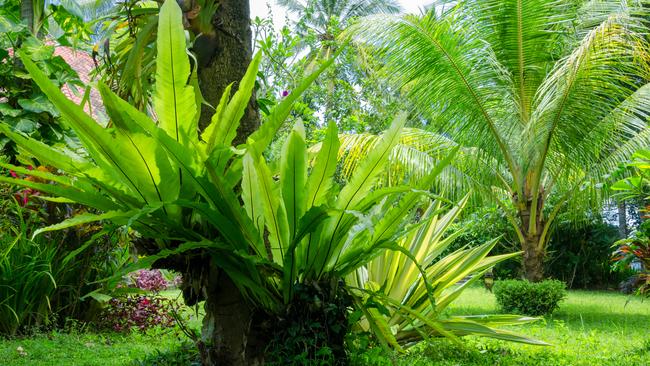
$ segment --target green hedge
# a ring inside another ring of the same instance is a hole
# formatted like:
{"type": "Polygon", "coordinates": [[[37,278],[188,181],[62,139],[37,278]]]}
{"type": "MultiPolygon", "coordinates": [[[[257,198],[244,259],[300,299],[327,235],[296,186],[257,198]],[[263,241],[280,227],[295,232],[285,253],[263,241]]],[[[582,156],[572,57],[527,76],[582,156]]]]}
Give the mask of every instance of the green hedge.
{"type": "Polygon", "coordinates": [[[535,283],[523,280],[505,280],[496,282],[493,289],[497,302],[503,312],[534,316],[551,315],[559,306],[559,302],[567,296],[566,283],[556,280],[546,280],[541,282],[535,283]]]}

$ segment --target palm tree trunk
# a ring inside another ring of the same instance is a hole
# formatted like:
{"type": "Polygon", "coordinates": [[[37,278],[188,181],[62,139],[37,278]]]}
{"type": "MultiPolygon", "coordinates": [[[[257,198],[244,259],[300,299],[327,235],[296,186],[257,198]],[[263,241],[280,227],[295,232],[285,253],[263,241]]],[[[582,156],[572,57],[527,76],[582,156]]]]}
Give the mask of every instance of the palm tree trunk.
{"type": "Polygon", "coordinates": [[[523,252],[523,274],[524,278],[532,282],[538,282],[544,280],[545,243],[541,243],[541,234],[545,224],[542,212],[544,201],[541,193],[537,203],[538,206],[536,212],[535,217],[531,217],[532,211],[532,199],[528,197],[524,203],[516,203],[519,208],[520,224],[520,229],[523,234],[523,239],[521,243],[523,252]],[[531,227],[531,220],[534,220],[534,225],[531,227]]]}
{"type": "Polygon", "coordinates": [[[544,280],[544,260],[545,256],[544,250],[539,250],[539,242],[540,238],[539,234],[534,236],[528,236],[523,244],[523,269],[524,278],[532,282],[538,282],[544,280]]]}

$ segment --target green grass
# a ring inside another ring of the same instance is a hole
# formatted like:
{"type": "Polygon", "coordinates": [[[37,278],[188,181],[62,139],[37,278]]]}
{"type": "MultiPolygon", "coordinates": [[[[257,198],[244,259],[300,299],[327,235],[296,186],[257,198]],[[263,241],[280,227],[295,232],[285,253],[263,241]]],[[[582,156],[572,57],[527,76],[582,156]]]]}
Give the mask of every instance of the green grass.
{"type": "MultiPolygon", "coordinates": [[[[568,297],[553,315],[535,323],[519,327],[511,327],[511,330],[552,343],[551,347],[539,347],[509,343],[481,338],[467,337],[468,348],[464,349],[444,340],[439,340],[430,345],[423,345],[411,351],[409,355],[397,358],[397,364],[406,366],[463,365],[471,365],[590,366],[595,365],[628,366],[639,366],[650,365],[650,302],[611,292],[570,291],[568,297]]],[[[498,313],[494,295],[481,288],[469,288],[456,303],[449,307],[447,314],[461,315],[498,313]]],[[[379,351],[371,351],[366,360],[360,360],[359,364],[376,365],[389,365],[387,358],[379,351]]]]}
{"type": "MultiPolygon", "coordinates": [[[[639,366],[650,365],[650,302],[614,293],[585,291],[570,291],[569,296],[554,315],[536,323],[511,329],[546,341],[554,345],[549,347],[536,347],[467,336],[467,347],[458,347],[445,340],[437,340],[428,345],[424,344],[413,349],[407,355],[398,357],[390,356],[379,348],[370,349],[361,354],[354,355],[354,365],[388,365],[417,366],[487,365],[524,366],[590,366],[594,365],[615,366],[639,366]]],[[[123,335],[111,333],[101,334],[86,333],[70,334],[55,332],[43,334],[31,338],[0,341],[0,364],[9,366],[26,365],[126,365],[149,354],[174,350],[187,338],[183,335],[172,331],[155,331],[145,335],[137,334],[123,335]],[[27,355],[19,355],[17,347],[22,347],[27,355]]],[[[456,315],[498,313],[493,295],[481,288],[469,288],[446,313],[456,315]]],[[[191,326],[198,326],[199,322],[195,319],[191,326]]]]}
{"type": "Polygon", "coordinates": [[[52,332],[38,335],[25,339],[17,339],[0,341],[0,365],[23,366],[55,366],[64,365],[85,366],[96,365],[119,366],[128,365],[134,360],[141,359],[147,354],[174,350],[186,337],[171,331],[153,331],[145,335],[137,333],[126,335],[114,333],[95,334],[91,333],[80,333],[82,334],[52,332]],[[18,350],[19,346],[25,351],[22,355],[18,350]]]}

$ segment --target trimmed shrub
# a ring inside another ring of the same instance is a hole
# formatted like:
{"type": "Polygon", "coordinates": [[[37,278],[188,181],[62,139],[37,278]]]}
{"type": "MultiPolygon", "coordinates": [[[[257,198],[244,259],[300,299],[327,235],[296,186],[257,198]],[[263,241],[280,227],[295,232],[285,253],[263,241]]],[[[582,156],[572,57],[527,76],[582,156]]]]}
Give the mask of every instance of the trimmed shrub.
{"type": "Polygon", "coordinates": [[[497,302],[503,312],[520,314],[532,316],[540,316],[552,314],[559,306],[559,302],[567,296],[566,284],[557,280],[546,280],[541,282],[535,283],[523,280],[505,280],[496,282],[493,289],[497,302]]]}

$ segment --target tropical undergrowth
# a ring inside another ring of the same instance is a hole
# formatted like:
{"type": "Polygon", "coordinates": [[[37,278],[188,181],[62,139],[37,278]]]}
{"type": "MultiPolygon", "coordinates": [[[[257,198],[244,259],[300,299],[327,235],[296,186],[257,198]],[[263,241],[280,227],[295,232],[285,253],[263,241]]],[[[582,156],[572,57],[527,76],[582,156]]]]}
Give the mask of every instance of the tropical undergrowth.
{"type": "Polygon", "coordinates": [[[100,281],[118,271],[130,260],[128,249],[123,243],[119,230],[90,225],[51,233],[33,238],[34,232],[49,220],[61,220],[64,208],[41,203],[33,199],[26,202],[19,200],[25,193],[4,183],[1,188],[1,206],[2,218],[0,225],[0,335],[10,336],[63,326],[70,320],[91,320],[100,309],[92,298],[84,299],[84,295],[103,287],[100,281]]]}

